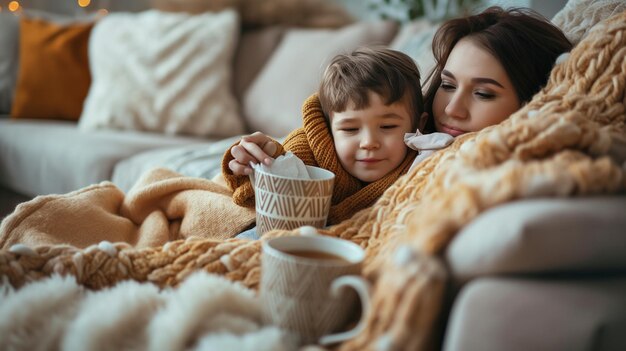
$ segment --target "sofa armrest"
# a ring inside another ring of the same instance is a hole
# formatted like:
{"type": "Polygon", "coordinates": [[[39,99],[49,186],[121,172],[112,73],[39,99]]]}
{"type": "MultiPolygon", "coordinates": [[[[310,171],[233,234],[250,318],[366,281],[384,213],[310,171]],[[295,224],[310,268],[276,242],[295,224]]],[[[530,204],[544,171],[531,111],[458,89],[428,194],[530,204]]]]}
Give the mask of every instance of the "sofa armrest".
{"type": "Polygon", "coordinates": [[[443,350],[483,351],[496,350],[518,351],[527,350],[623,350],[626,340],[626,336],[623,331],[626,326],[626,277],[619,277],[594,279],[550,280],[499,278],[482,278],[474,280],[465,286],[454,303],[446,332],[443,350]]]}
{"type": "Polygon", "coordinates": [[[464,282],[479,276],[498,274],[569,273],[579,273],[617,271],[626,271],[626,214],[626,195],[616,196],[559,199],[539,199],[520,201],[497,207],[487,211],[461,230],[448,248],[446,255],[452,274],[457,282],[464,282]]]}

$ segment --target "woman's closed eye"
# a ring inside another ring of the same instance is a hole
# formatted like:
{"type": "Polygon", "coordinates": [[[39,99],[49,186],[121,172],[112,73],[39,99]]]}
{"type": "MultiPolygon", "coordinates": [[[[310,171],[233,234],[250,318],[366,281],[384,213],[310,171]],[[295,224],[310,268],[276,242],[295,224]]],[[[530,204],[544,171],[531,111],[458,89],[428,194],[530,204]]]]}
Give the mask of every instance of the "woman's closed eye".
{"type": "Polygon", "coordinates": [[[389,125],[382,125],[381,128],[385,130],[389,130],[394,129],[399,127],[399,125],[391,124],[389,125]]]}
{"type": "Polygon", "coordinates": [[[491,100],[495,98],[496,96],[495,94],[489,91],[482,90],[478,90],[474,93],[479,99],[486,100],[491,100]]]}
{"type": "Polygon", "coordinates": [[[452,91],[456,89],[456,87],[455,85],[451,83],[446,81],[442,81],[439,87],[445,91],[452,91]]]}

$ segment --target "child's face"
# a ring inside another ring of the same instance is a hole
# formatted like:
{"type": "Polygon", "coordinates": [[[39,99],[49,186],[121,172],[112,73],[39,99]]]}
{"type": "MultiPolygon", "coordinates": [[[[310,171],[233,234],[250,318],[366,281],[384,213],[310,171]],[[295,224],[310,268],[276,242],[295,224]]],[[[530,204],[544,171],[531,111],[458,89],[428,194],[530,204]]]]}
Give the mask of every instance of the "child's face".
{"type": "Polygon", "coordinates": [[[506,119],[520,107],[516,91],[501,64],[494,56],[470,40],[462,39],[453,48],[442,73],[442,82],[435,95],[433,109],[436,130],[455,136],[468,132],[477,131],[491,125],[497,124],[506,119]]]}
{"type": "Polygon", "coordinates": [[[369,92],[369,98],[370,106],[361,110],[354,110],[354,104],[350,102],[346,110],[339,113],[335,112],[331,113],[331,129],[334,139],[334,143],[341,165],[353,176],[365,182],[373,182],[381,178],[401,164],[407,152],[407,148],[404,142],[404,134],[412,131],[411,121],[412,121],[409,104],[403,101],[399,101],[387,107],[377,93],[369,92]]]}

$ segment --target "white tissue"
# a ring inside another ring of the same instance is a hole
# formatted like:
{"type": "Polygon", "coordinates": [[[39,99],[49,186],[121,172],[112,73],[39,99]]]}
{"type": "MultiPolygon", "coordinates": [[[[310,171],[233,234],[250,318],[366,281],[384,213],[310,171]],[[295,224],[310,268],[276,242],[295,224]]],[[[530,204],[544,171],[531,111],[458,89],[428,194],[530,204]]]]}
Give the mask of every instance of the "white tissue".
{"type": "Polygon", "coordinates": [[[409,170],[411,171],[418,164],[438,150],[446,147],[454,141],[454,137],[445,133],[435,132],[428,134],[423,134],[418,130],[414,133],[405,133],[404,137],[404,141],[407,146],[412,149],[418,151],[418,155],[414,160],[409,170]]]}
{"type": "Polygon", "coordinates": [[[260,170],[264,172],[289,178],[304,179],[311,179],[305,166],[304,162],[291,152],[287,152],[287,153],[276,158],[270,167],[263,164],[256,164],[251,166],[256,170],[260,170]]]}
{"type": "Polygon", "coordinates": [[[454,141],[454,137],[445,133],[435,132],[427,134],[423,134],[418,130],[414,133],[405,133],[404,137],[404,141],[406,145],[412,149],[420,151],[423,150],[437,150],[446,147],[454,141]]]}

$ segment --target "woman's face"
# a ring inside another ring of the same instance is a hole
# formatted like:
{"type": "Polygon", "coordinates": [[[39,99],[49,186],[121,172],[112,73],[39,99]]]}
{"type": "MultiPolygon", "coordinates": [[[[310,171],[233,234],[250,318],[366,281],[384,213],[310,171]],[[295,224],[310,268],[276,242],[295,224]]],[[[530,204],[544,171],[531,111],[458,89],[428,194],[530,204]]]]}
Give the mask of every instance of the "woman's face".
{"type": "Polygon", "coordinates": [[[441,75],[442,82],[435,95],[433,103],[433,111],[436,131],[456,136],[469,132],[477,131],[491,125],[498,124],[521,107],[515,90],[508,76],[499,61],[487,51],[467,39],[461,39],[454,47],[446,63],[441,75]]]}

